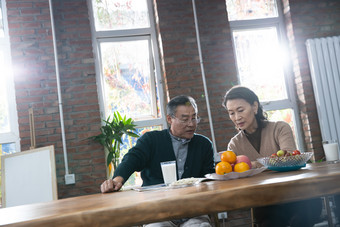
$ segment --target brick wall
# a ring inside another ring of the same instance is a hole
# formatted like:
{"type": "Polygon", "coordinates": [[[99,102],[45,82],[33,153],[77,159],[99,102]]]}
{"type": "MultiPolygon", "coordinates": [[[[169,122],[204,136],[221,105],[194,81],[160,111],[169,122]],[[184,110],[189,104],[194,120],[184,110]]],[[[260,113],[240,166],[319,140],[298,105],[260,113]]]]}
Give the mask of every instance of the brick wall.
{"type": "MultiPolygon", "coordinates": [[[[69,164],[70,171],[76,175],[76,185],[72,188],[72,196],[79,194],[99,193],[99,186],[106,177],[104,152],[102,146],[87,140],[88,137],[98,134],[101,122],[100,118],[98,98],[94,62],[94,58],[92,50],[91,31],[89,21],[89,13],[86,0],[58,0],[53,3],[56,32],[56,38],[58,41],[58,53],[60,69],[60,74],[62,81],[63,89],[64,115],[66,120],[65,127],[68,145],[68,150],[70,159],[69,164]]],[[[71,196],[67,186],[65,186],[65,196],[71,196]]]]}
{"type": "MultiPolygon", "coordinates": [[[[199,113],[203,120],[198,127],[198,132],[211,137],[206,101],[196,37],[193,9],[191,1],[172,0],[174,1],[157,0],[157,8],[159,19],[159,27],[161,35],[164,54],[165,71],[167,80],[168,90],[170,98],[180,94],[188,94],[194,97],[198,103],[199,113]]],[[[235,134],[234,128],[221,104],[225,93],[232,85],[237,83],[236,70],[232,46],[229,26],[227,22],[226,6],[224,0],[215,0],[211,1],[196,1],[197,20],[199,25],[200,41],[203,59],[203,63],[214,130],[217,148],[218,151],[225,150],[229,139],[235,134]]]]}
{"type": "Polygon", "coordinates": [[[316,38],[340,35],[340,1],[336,0],[327,0],[323,1],[311,0],[284,0],[286,21],[287,27],[287,32],[291,47],[297,96],[300,112],[300,116],[302,124],[305,141],[308,151],[314,151],[316,160],[320,159],[324,156],[322,146],[322,141],[315,101],[313,93],[313,89],[309,67],[305,43],[308,38],[316,38]]]}
{"type": "Polygon", "coordinates": [[[91,41],[91,37],[86,0],[54,1],[54,13],[57,42],[64,120],[69,173],[74,173],[76,177],[76,185],[65,185],[64,180],[65,170],[61,134],[60,118],[58,101],[56,75],[49,8],[48,0],[23,1],[7,0],[8,19],[13,63],[21,145],[23,151],[30,148],[30,138],[28,114],[28,108],[32,107],[34,111],[37,147],[51,145],[55,146],[58,189],[58,197],[61,198],[99,192],[99,185],[106,177],[104,151],[98,144],[90,143],[86,138],[97,133],[100,126],[100,117],[91,41]]]}

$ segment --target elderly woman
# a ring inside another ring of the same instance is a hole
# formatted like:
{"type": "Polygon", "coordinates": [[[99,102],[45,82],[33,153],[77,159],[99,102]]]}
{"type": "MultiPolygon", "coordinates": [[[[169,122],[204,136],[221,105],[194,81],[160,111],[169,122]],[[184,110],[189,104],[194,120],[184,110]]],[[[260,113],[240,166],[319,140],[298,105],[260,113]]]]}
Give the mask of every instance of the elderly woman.
{"type": "MultiPolygon", "coordinates": [[[[291,128],[288,123],[282,121],[274,122],[268,121],[266,116],[260,104],[258,97],[253,91],[246,87],[240,86],[236,86],[228,90],[224,98],[223,105],[227,111],[230,118],[239,131],[230,141],[228,145],[228,150],[232,150],[238,155],[242,154],[248,156],[252,162],[254,167],[261,165],[255,161],[257,158],[269,156],[279,150],[285,150],[291,152],[296,150],[295,140],[291,128]]],[[[311,200],[263,207],[253,208],[254,223],[258,226],[296,226],[300,227],[305,226],[312,226],[319,220],[322,206],[320,198],[311,200]]]]}
{"type": "Polygon", "coordinates": [[[233,151],[237,154],[243,154],[249,157],[254,162],[257,158],[269,156],[277,151],[281,149],[291,152],[297,149],[296,148],[294,137],[291,128],[288,123],[282,121],[274,122],[267,121],[266,115],[263,110],[256,94],[248,88],[240,86],[235,86],[226,93],[223,104],[235,126],[239,131],[237,135],[232,138],[228,145],[228,149],[233,151]]]}

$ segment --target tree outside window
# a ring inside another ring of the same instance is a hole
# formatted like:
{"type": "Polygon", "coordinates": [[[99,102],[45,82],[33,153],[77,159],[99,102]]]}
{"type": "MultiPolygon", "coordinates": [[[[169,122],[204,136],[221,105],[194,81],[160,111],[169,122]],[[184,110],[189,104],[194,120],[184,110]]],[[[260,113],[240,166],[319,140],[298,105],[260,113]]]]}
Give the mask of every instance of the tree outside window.
{"type": "MultiPolygon", "coordinates": [[[[93,44],[96,56],[96,68],[97,80],[100,87],[99,97],[101,110],[103,119],[106,119],[116,111],[134,120],[140,135],[147,131],[154,130],[160,130],[167,127],[163,105],[163,89],[161,85],[161,81],[160,66],[155,28],[155,24],[152,11],[152,0],[88,0],[90,3],[91,18],[93,34],[93,44]]],[[[136,142],[136,138],[123,137],[124,144],[121,148],[124,155],[136,142]]],[[[131,176],[129,180],[130,185],[141,184],[139,176],[139,172],[131,176]]]]}
{"type": "Polygon", "coordinates": [[[288,122],[292,127],[298,148],[303,151],[303,142],[300,132],[300,123],[298,117],[298,111],[293,88],[292,70],[289,67],[286,50],[284,27],[282,11],[279,1],[273,0],[226,0],[229,23],[231,28],[239,78],[239,83],[252,89],[259,97],[261,103],[265,111],[267,111],[269,120],[277,121],[282,120],[288,122]]]}

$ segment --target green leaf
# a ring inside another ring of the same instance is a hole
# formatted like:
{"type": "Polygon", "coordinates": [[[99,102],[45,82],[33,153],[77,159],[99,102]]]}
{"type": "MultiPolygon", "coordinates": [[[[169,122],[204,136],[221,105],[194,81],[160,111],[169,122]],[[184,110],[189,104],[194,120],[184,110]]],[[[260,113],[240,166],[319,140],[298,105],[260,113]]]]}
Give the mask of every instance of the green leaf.
{"type": "Polygon", "coordinates": [[[88,138],[95,141],[99,143],[105,147],[109,152],[107,158],[107,164],[108,166],[112,161],[117,161],[120,157],[120,145],[123,144],[122,137],[125,134],[132,137],[137,138],[140,136],[136,133],[133,132],[137,130],[132,118],[127,118],[126,116],[122,117],[120,113],[117,110],[113,115],[113,116],[108,116],[107,120],[103,119],[102,120],[104,124],[100,129],[101,134],[94,136],[88,138]]]}
{"type": "Polygon", "coordinates": [[[133,137],[137,138],[140,136],[138,134],[131,132],[127,132],[127,135],[133,137]]]}
{"type": "Polygon", "coordinates": [[[126,120],[126,124],[129,125],[131,125],[132,119],[130,118],[126,120]]]}

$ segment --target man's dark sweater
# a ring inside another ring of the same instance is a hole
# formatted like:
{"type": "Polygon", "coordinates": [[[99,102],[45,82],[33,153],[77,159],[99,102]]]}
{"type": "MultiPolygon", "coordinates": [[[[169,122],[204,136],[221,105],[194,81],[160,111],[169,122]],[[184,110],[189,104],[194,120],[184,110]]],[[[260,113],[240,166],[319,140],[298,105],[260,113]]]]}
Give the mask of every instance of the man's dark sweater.
{"type": "MultiPolygon", "coordinates": [[[[125,182],[130,176],[130,175],[136,171],[141,171],[141,175],[143,182],[143,186],[153,185],[163,183],[163,179],[160,162],[176,160],[170,135],[168,129],[160,131],[153,131],[145,133],[142,137],[139,138],[135,146],[129,150],[129,151],[124,157],[114,174],[113,178],[117,176],[123,177],[125,182]]],[[[214,161],[212,143],[207,137],[197,134],[195,134],[188,144],[188,152],[183,174],[181,178],[198,177],[204,177],[205,174],[214,172],[214,161]]]]}

